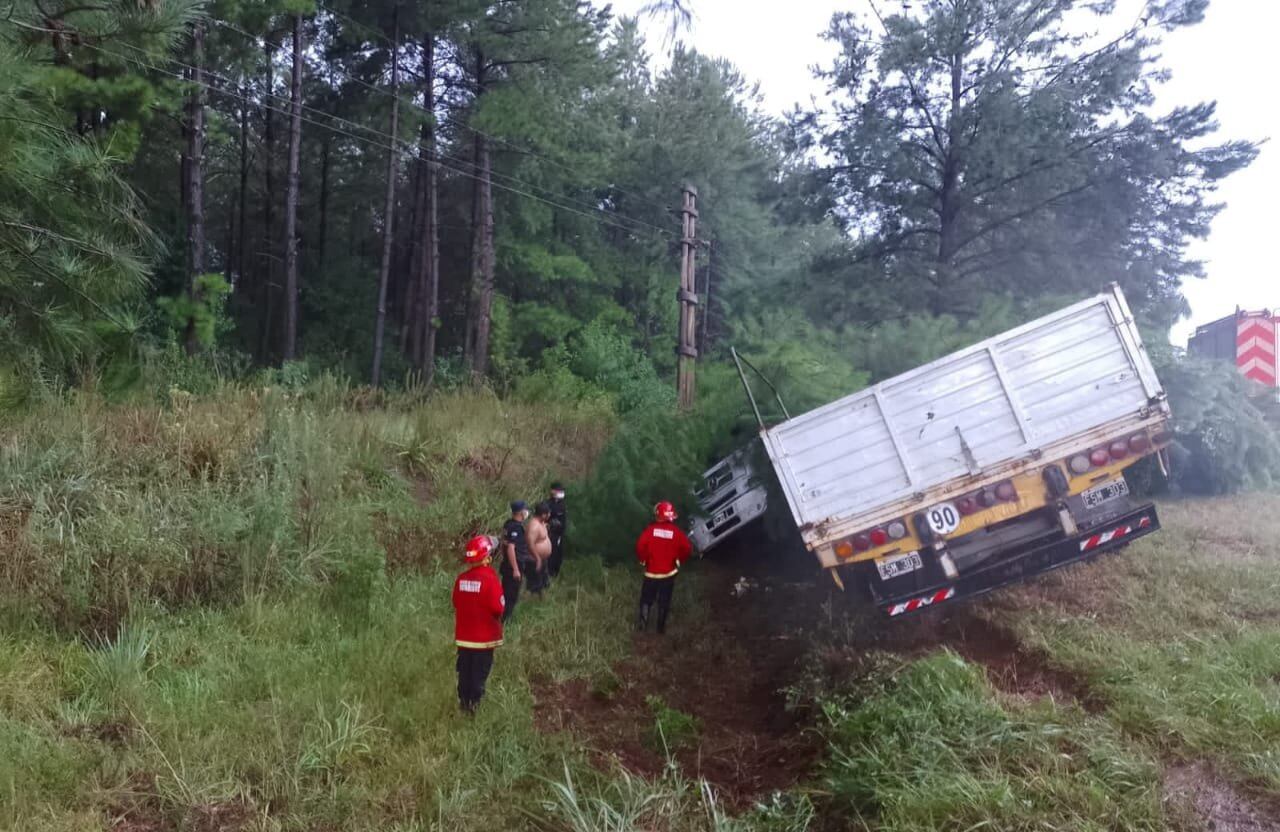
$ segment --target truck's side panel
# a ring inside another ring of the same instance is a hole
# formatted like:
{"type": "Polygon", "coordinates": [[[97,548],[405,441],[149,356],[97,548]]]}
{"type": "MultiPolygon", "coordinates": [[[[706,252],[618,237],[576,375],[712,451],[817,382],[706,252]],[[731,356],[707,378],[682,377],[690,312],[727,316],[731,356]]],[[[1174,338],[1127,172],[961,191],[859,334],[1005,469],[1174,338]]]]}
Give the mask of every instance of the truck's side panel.
{"type": "Polygon", "coordinates": [[[999,348],[1026,420],[1037,444],[1056,441],[1084,429],[1104,424],[1131,413],[1145,405],[1148,398],[1123,341],[1118,338],[1105,306],[1099,305],[1052,325],[1001,344],[999,348]]]}
{"type": "Polygon", "coordinates": [[[987,471],[1144,411],[1161,391],[1122,296],[1115,291],[1083,302],[788,421],[765,432],[765,441],[799,527],[840,525],[868,510],[987,471]]]}

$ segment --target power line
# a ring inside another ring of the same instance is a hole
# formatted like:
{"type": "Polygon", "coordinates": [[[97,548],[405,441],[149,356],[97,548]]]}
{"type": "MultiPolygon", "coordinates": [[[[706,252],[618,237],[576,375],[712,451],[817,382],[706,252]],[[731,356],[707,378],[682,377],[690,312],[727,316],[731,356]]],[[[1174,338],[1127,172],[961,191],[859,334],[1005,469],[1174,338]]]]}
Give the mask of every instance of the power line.
{"type": "MultiPolygon", "coordinates": [[[[581,177],[581,172],[570,165],[498,136],[489,133],[444,114],[440,119],[454,126],[548,163],[581,177]]],[[[373,35],[388,45],[392,45],[391,40],[377,30],[355,20],[349,16],[317,3],[317,8],[339,19],[345,20],[356,28],[373,35]]],[[[673,213],[673,208],[627,190],[611,183],[608,187],[620,194],[656,208],[664,214],[673,213]]],[[[356,84],[385,97],[393,97],[392,93],[346,73],[339,73],[344,80],[356,84]]],[[[257,42],[260,37],[226,21],[214,19],[215,24],[257,42]]],[[[411,100],[407,102],[401,100],[404,104],[435,119],[438,115],[428,111],[411,100]]],[[[630,218],[631,220],[653,228],[657,227],[643,221],[630,218]]],[[[664,233],[669,233],[664,229],[659,229],[664,233]]],[[[409,73],[419,77],[418,73],[409,73]]]]}
{"type": "MultiPolygon", "coordinates": [[[[589,212],[493,179],[509,179],[527,187],[536,187],[498,172],[490,171],[489,177],[491,186],[600,222],[605,225],[629,233],[655,233],[670,237],[671,232],[624,215],[611,213],[592,205],[589,212]],[[620,224],[616,218],[647,226],[643,229],[620,224]]],[[[387,144],[305,117],[303,121],[360,142],[386,150],[412,156],[418,149],[408,141],[373,128],[301,103],[302,110],[372,135],[392,143],[387,144]]],[[[188,83],[197,83],[181,74],[147,61],[84,42],[82,46],[188,83]]],[[[206,82],[200,82],[203,88],[232,99],[257,106],[290,117],[291,111],[262,102],[255,102],[250,98],[206,82]]],[[[476,167],[472,162],[438,152],[436,163],[446,169],[475,180],[483,180],[482,176],[461,168],[456,164],[476,167]],[[449,164],[440,158],[457,163],[449,164]]],[[[277,99],[292,105],[290,98],[265,91],[264,97],[277,99]]],[[[207,74],[234,86],[237,83],[206,69],[207,74]]],[[[165,58],[172,63],[188,69],[194,68],[174,58],[165,58]]]]}
{"type": "MultiPolygon", "coordinates": [[[[557,194],[549,188],[527,181],[506,173],[491,171],[490,176],[506,180],[524,188],[555,195],[556,199],[564,200],[578,205],[590,211],[596,211],[607,217],[636,225],[668,237],[674,237],[673,232],[643,220],[618,212],[609,212],[595,204],[576,198],[557,194]]],[[[435,119],[436,115],[410,100],[405,100],[396,95],[346,73],[336,73],[343,80],[356,84],[385,97],[398,99],[401,104],[417,110],[430,118],[435,119]]],[[[503,144],[511,144],[446,116],[443,120],[462,128],[503,144]]],[[[303,108],[322,113],[327,117],[339,120],[355,128],[386,135],[368,127],[316,109],[304,104],[303,108]]],[[[442,152],[437,148],[435,152],[436,157],[448,159],[456,163],[474,167],[474,162],[442,152]]],[[[258,39],[254,35],[223,21],[214,22],[249,38],[258,39]]],[[[569,166],[547,159],[583,179],[581,172],[569,166]]],[[[189,69],[195,68],[174,58],[168,58],[171,62],[189,69]]],[[[287,97],[264,91],[265,95],[289,102],[287,97]]],[[[236,83],[213,72],[205,70],[211,76],[220,78],[228,83],[236,83]]],[[[538,156],[530,151],[530,155],[538,156]]],[[[333,72],[331,66],[328,71],[333,72]]],[[[621,193],[621,189],[614,188],[621,193]]]]}
{"type": "MultiPolygon", "coordinates": [[[[302,121],[358,142],[390,152],[412,154],[418,149],[409,142],[378,130],[353,122],[301,104],[301,110],[317,113],[322,117],[347,124],[390,142],[385,143],[300,115],[302,121]]],[[[282,115],[291,116],[291,111],[260,102],[254,102],[247,97],[205,82],[196,82],[182,75],[151,63],[84,42],[83,46],[133,64],[201,87],[229,98],[255,105],[282,115]]],[[[604,225],[629,234],[636,234],[642,230],[612,221],[612,215],[602,210],[594,214],[555,201],[531,192],[489,179],[490,186],[599,222],[604,225]]],[[[483,181],[484,177],[456,166],[437,160],[436,164],[450,171],[477,181],[483,181]]],[[[658,229],[658,233],[669,234],[663,230],[658,229]]]]}

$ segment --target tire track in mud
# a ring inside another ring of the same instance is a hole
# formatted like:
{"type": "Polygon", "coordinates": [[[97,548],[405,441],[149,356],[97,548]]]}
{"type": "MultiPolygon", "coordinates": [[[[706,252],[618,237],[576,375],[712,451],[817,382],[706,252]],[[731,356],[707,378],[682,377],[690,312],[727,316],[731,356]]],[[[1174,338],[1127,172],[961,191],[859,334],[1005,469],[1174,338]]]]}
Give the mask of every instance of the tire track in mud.
{"type": "MultiPolygon", "coordinates": [[[[655,701],[697,719],[696,735],[669,751],[685,775],[703,778],[713,785],[729,807],[741,809],[768,794],[794,786],[812,772],[824,747],[807,711],[788,707],[787,694],[809,645],[804,633],[779,614],[777,602],[789,603],[787,592],[763,589],[753,598],[733,595],[737,570],[711,560],[700,563],[702,593],[696,599],[691,587],[681,587],[666,635],[635,634],[632,655],[615,666],[610,679],[578,679],[557,685],[545,679],[535,684],[537,726],[548,732],[569,731],[604,766],[617,762],[631,772],[658,778],[668,766],[667,754],[655,727],[655,701]],[[706,620],[693,624],[680,614],[680,604],[706,603],[706,620]]],[[[630,626],[631,616],[621,612],[619,626],[630,626]]]]}

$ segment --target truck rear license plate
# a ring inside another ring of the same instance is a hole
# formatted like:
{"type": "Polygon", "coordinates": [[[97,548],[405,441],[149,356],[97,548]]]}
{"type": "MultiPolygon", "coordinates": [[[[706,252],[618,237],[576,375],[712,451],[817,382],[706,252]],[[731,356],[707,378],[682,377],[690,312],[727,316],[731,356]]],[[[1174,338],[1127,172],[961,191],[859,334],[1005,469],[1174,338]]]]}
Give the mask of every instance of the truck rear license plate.
{"type": "Polygon", "coordinates": [[[1127,483],[1123,478],[1086,490],[1082,495],[1085,508],[1090,509],[1098,507],[1106,503],[1129,494],[1127,483]]]}
{"type": "Polygon", "coordinates": [[[922,568],[922,559],[917,551],[879,559],[875,563],[882,580],[888,580],[917,570],[922,568]]]}

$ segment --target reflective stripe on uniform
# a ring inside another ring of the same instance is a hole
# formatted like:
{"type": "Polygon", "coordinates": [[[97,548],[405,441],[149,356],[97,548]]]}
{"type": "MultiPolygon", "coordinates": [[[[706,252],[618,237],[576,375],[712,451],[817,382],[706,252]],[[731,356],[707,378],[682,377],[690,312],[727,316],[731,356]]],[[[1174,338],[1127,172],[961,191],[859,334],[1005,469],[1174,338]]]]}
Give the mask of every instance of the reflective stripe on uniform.
{"type": "Polygon", "coordinates": [[[663,579],[673,577],[678,574],[678,569],[666,573],[660,574],[653,573],[646,571],[643,577],[655,579],[663,579]]]}
{"type": "Polygon", "coordinates": [[[456,646],[460,648],[473,649],[488,649],[495,648],[503,644],[503,639],[489,642],[474,642],[459,640],[455,641],[456,646]]]}

